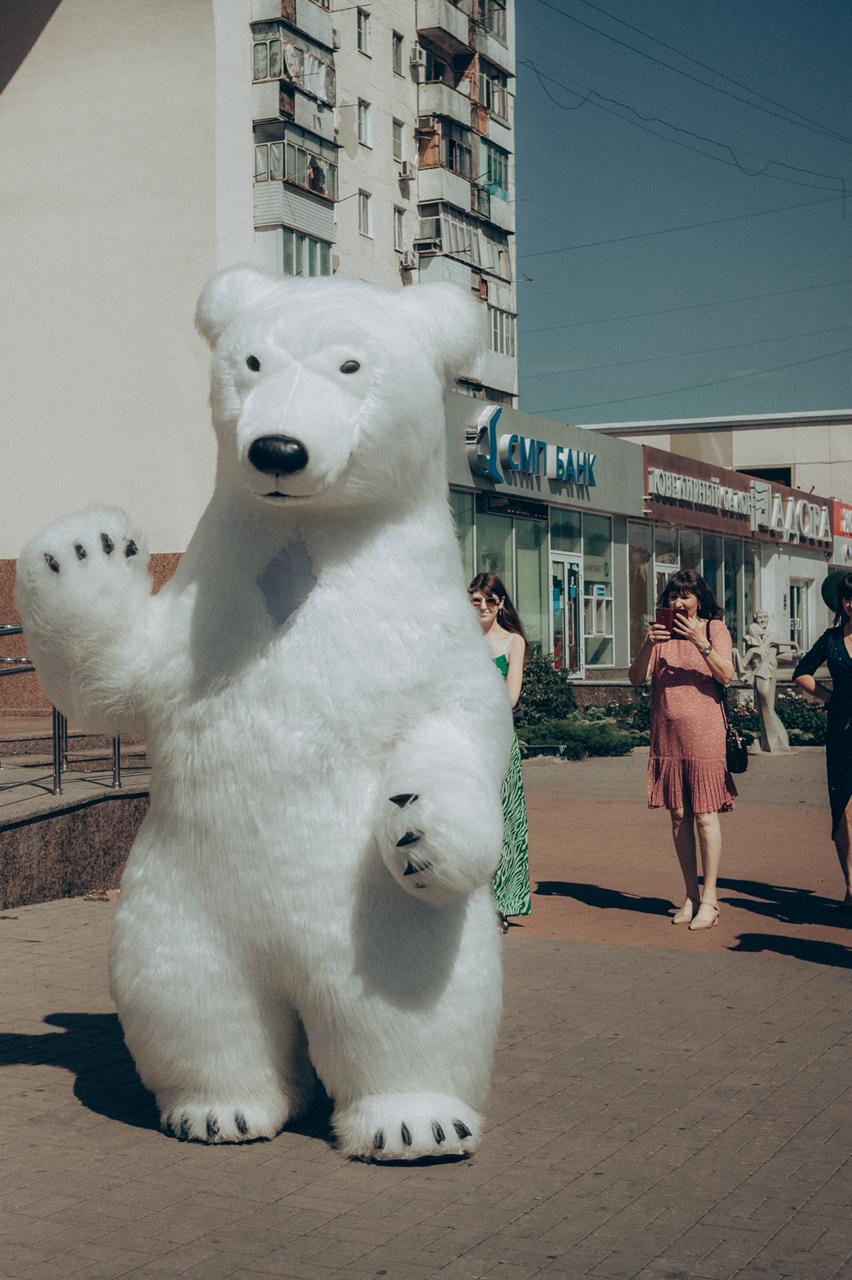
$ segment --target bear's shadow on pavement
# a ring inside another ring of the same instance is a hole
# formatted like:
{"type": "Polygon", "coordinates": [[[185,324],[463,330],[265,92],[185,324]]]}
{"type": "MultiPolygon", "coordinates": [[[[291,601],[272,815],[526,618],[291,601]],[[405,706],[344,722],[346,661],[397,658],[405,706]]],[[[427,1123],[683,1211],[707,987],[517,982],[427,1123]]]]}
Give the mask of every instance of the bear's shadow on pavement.
{"type": "MultiPolygon", "coordinates": [[[[136,1128],[159,1130],[159,1117],[153,1096],[142,1084],[124,1040],[117,1014],[54,1012],[43,1018],[47,1025],[62,1029],[51,1033],[34,1035],[10,1033],[0,1033],[0,1067],[15,1065],[46,1065],[64,1069],[75,1075],[74,1094],[81,1104],[94,1113],[136,1128]]],[[[332,1104],[319,1085],[308,1113],[287,1127],[287,1131],[318,1139],[332,1146],[334,1142],[330,1124],[332,1104]]]]}

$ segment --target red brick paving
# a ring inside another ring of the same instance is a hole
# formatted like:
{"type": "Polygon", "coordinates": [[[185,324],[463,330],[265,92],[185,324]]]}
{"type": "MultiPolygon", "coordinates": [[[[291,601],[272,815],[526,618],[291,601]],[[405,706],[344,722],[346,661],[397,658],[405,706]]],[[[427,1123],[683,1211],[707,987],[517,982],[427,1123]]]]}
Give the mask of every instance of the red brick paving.
{"type": "Polygon", "coordinates": [[[678,887],[665,816],[642,809],[642,759],[528,767],[535,881],[563,888],[534,898],[534,917],[506,939],[507,1008],[482,1152],[464,1164],[390,1168],[345,1163],[328,1142],[325,1112],[269,1143],[223,1149],[181,1143],[161,1135],[123,1047],[106,989],[106,952],[112,904],[79,899],[4,912],[0,922],[0,957],[4,979],[0,1008],[0,1276],[8,1280],[198,1277],[202,1280],[372,1280],[781,1280],[848,1280],[852,1275],[852,1109],[849,1104],[852,994],[846,933],[827,904],[840,887],[827,836],[818,752],[756,763],[743,781],[743,802],[725,822],[723,925],[696,938],[672,927],[661,912],[678,887]]]}

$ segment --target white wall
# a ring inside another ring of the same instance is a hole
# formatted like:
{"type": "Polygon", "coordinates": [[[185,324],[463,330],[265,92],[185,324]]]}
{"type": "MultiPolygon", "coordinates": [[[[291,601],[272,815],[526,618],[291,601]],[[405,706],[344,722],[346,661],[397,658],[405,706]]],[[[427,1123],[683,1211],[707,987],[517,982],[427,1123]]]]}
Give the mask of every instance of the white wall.
{"type": "Polygon", "coordinates": [[[212,484],[214,448],[207,404],[208,352],[193,330],[196,295],[211,271],[235,258],[251,258],[251,113],[241,105],[239,76],[251,81],[235,26],[249,27],[244,0],[145,0],[64,0],[21,62],[6,92],[0,124],[0,156],[5,188],[0,217],[0,242],[4,247],[3,383],[4,499],[0,512],[0,558],[11,558],[43,523],[74,507],[104,501],[123,503],[147,527],[154,551],[183,550],[212,484]],[[245,187],[245,198],[238,193],[235,172],[245,187]]]}

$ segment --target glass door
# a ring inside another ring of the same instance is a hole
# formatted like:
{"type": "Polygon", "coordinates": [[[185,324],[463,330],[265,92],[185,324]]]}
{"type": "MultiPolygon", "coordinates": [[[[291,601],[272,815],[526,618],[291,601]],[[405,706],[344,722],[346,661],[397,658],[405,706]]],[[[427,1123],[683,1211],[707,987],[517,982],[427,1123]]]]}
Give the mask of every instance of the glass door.
{"type": "Polygon", "coordinates": [[[791,579],[789,591],[790,615],[790,639],[799,651],[803,652],[807,651],[809,632],[807,614],[808,583],[802,580],[791,579]]]}
{"type": "Polygon", "coordinates": [[[566,671],[569,675],[583,677],[583,619],[582,606],[583,598],[581,565],[580,558],[563,555],[554,555],[551,559],[551,607],[552,649],[556,669],[566,671]]]}

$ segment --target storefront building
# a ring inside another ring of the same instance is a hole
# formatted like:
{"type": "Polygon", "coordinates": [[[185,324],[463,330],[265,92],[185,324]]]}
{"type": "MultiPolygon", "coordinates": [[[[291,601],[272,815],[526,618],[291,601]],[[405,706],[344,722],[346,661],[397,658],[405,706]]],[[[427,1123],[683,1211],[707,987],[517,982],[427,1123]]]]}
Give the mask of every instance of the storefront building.
{"type": "Polygon", "coordinates": [[[832,560],[842,553],[852,571],[852,507],[663,450],[454,395],[448,401],[448,469],[452,506],[468,578],[481,571],[498,573],[514,599],[534,650],[553,654],[555,664],[579,680],[623,680],[642,639],[665,581],[677,569],[694,568],[709,582],[738,648],[757,609],[766,610],[772,632],[806,650],[831,619],[819,593],[832,560]]]}
{"type": "Polygon", "coordinates": [[[640,446],[508,409],[453,395],[448,402],[448,467],[452,505],[468,578],[481,571],[498,573],[514,599],[534,650],[554,654],[555,664],[577,677],[611,674],[628,666],[628,520],[643,513],[642,454],[640,446]]]}

